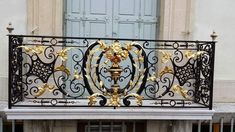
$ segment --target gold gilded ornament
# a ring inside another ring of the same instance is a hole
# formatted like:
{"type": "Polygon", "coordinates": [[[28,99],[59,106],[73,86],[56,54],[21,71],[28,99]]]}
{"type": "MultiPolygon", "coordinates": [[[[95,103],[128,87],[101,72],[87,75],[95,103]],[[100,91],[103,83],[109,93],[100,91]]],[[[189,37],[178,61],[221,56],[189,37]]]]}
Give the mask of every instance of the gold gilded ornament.
{"type": "Polygon", "coordinates": [[[190,98],[187,93],[188,93],[188,90],[185,90],[184,88],[179,85],[175,85],[172,87],[172,91],[179,94],[183,97],[187,99],[191,99],[190,98]]]}
{"type": "Polygon", "coordinates": [[[162,63],[166,63],[171,59],[172,55],[171,54],[164,51],[160,51],[160,52],[162,55],[161,61],[162,63]]]}
{"type": "Polygon", "coordinates": [[[131,79],[129,83],[130,87],[134,86],[134,84],[132,80],[131,79]]]}
{"type": "Polygon", "coordinates": [[[37,45],[33,47],[23,46],[19,46],[19,48],[24,48],[25,50],[25,52],[30,52],[38,54],[41,54],[44,50],[45,49],[44,46],[37,45]]]}
{"type": "Polygon", "coordinates": [[[88,97],[89,102],[88,103],[89,106],[91,106],[95,104],[96,104],[97,100],[97,97],[101,95],[102,94],[96,93],[92,94],[92,95],[88,97]]]}
{"type": "Polygon", "coordinates": [[[174,73],[173,69],[172,69],[167,66],[165,66],[163,70],[159,73],[159,76],[161,76],[165,74],[165,73],[169,73],[173,74],[174,73]]]}
{"type": "Polygon", "coordinates": [[[112,46],[111,44],[111,48],[114,53],[118,53],[122,51],[122,49],[120,43],[117,41],[116,40],[112,46]]]}
{"type": "Polygon", "coordinates": [[[140,50],[135,50],[134,53],[139,56],[140,55],[142,54],[142,49],[140,50]]]}
{"type": "Polygon", "coordinates": [[[55,71],[63,71],[64,72],[68,75],[70,75],[70,73],[69,69],[64,66],[65,65],[60,65],[60,66],[55,68],[55,71]]]}
{"type": "Polygon", "coordinates": [[[49,92],[52,92],[54,89],[54,85],[51,86],[46,83],[44,85],[38,88],[39,89],[37,93],[34,95],[37,97],[41,96],[44,92],[45,94],[45,92],[47,88],[49,92]]]}
{"type": "Polygon", "coordinates": [[[72,48],[66,48],[62,50],[58,52],[57,51],[57,55],[64,61],[65,61],[69,58],[67,57],[68,51],[72,48]]]}
{"type": "Polygon", "coordinates": [[[104,50],[108,47],[107,46],[104,42],[100,41],[96,41],[99,43],[100,47],[99,48],[104,50]]]}
{"type": "Polygon", "coordinates": [[[133,44],[133,42],[128,43],[126,44],[126,48],[128,51],[132,50],[133,44]]]}
{"type": "Polygon", "coordinates": [[[186,51],[185,53],[185,57],[189,59],[191,58],[195,58],[200,55],[207,52],[203,51],[198,51],[193,53],[190,49],[190,51],[186,51]]]}
{"type": "Polygon", "coordinates": [[[74,76],[75,79],[78,80],[83,79],[82,75],[77,72],[79,71],[75,71],[74,76]]]}
{"type": "Polygon", "coordinates": [[[144,62],[144,57],[140,56],[136,58],[135,57],[134,61],[143,62],[144,62]]]}
{"type": "Polygon", "coordinates": [[[113,92],[110,96],[110,102],[109,106],[118,106],[118,108],[121,104],[120,103],[120,96],[119,98],[120,95],[118,93],[118,88],[114,87],[116,88],[113,88],[113,92]]]}
{"type": "Polygon", "coordinates": [[[120,63],[121,60],[126,60],[124,59],[128,58],[129,53],[128,52],[127,50],[123,49],[122,48],[119,42],[117,41],[115,41],[111,46],[107,47],[103,50],[106,58],[110,60],[111,62],[116,63],[114,64],[120,63]]]}
{"type": "Polygon", "coordinates": [[[130,94],[129,94],[123,98],[130,97],[135,97],[137,105],[140,106],[142,105],[142,101],[144,98],[145,97],[138,95],[140,94],[132,93],[130,94]]]}
{"type": "Polygon", "coordinates": [[[104,84],[101,80],[99,83],[100,88],[103,88],[104,84]]]}
{"type": "Polygon", "coordinates": [[[149,77],[148,77],[147,81],[152,81],[152,82],[156,81],[157,77],[157,75],[158,74],[154,73],[149,77]]]}
{"type": "MultiPolygon", "coordinates": [[[[104,60],[103,64],[99,65],[91,66],[92,59],[95,53],[95,50],[90,51],[90,55],[89,55],[87,60],[85,69],[86,73],[85,77],[89,80],[90,82],[92,77],[95,80],[91,85],[97,84],[97,79],[98,78],[93,75],[89,75],[91,74],[91,69],[96,68],[97,66],[101,67],[102,65],[106,66],[109,62],[111,62],[111,66],[108,70],[108,72],[110,72],[113,83],[111,86],[111,91],[104,88],[104,84],[102,81],[98,82],[99,87],[102,92],[102,96],[109,96],[109,101],[108,105],[110,106],[117,107],[121,106],[121,96],[128,96],[128,91],[126,88],[124,91],[119,91],[120,87],[118,83],[118,81],[120,78],[121,73],[123,70],[119,65],[119,63],[123,60],[127,59],[129,56],[129,51],[133,49],[132,44],[133,46],[133,42],[128,43],[125,48],[120,45],[119,41],[115,41],[112,45],[108,46],[103,42],[101,41],[97,41],[100,45],[99,49],[104,55],[107,59],[108,60],[104,60]]],[[[129,87],[133,88],[135,86],[139,88],[140,87],[142,83],[141,81],[143,80],[146,69],[140,69],[140,66],[133,64],[139,72],[138,76],[135,76],[133,80],[135,81],[129,81],[129,87]]],[[[96,93],[88,97],[89,100],[88,105],[94,105],[97,101],[97,96],[100,96],[101,94],[96,93]]],[[[134,94],[129,94],[129,96],[135,97],[136,99],[137,105],[142,105],[142,101],[143,97],[137,94],[133,93],[134,94]]],[[[137,50],[133,52],[137,55],[138,62],[144,62],[144,59],[142,55],[142,50],[137,50]]],[[[90,88],[94,87],[96,86],[90,86],[92,87],[90,88]]]]}

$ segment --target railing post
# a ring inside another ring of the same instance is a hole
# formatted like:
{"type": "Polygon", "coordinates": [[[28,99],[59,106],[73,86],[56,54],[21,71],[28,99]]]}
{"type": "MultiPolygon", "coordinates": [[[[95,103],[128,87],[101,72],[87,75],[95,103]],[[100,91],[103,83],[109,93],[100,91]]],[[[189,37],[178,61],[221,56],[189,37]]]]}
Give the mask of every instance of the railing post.
{"type": "Polygon", "coordinates": [[[8,35],[8,42],[9,46],[8,61],[8,108],[11,109],[11,95],[12,81],[12,73],[11,75],[12,71],[12,64],[11,66],[12,58],[12,45],[11,40],[12,36],[10,35],[8,35]]]}
{"type": "Polygon", "coordinates": [[[211,83],[210,88],[210,104],[209,109],[212,110],[213,104],[213,90],[214,76],[214,66],[215,52],[215,42],[212,42],[212,57],[211,68],[210,83],[211,83]]]}
{"type": "Polygon", "coordinates": [[[8,39],[9,49],[8,53],[9,51],[8,56],[8,108],[11,109],[11,95],[12,79],[12,73],[11,75],[12,69],[12,64],[11,66],[12,58],[12,45],[11,41],[12,35],[11,37],[12,31],[15,29],[12,27],[12,23],[10,22],[9,21],[8,27],[5,29],[7,29],[9,34],[8,35],[8,39]]]}
{"type": "MultiPolygon", "coordinates": [[[[196,70],[196,80],[195,91],[195,95],[194,102],[197,102],[197,98],[201,98],[197,96],[201,95],[200,94],[199,92],[200,82],[200,77],[201,63],[200,65],[201,61],[201,57],[197,57],[197,61],[196,59],[197,63],[196,70]]],[[[200,51],[200,47],[198,42],[196,42],[197,53],[198,52],[200,51]]]]}
{"type": "Polygon", "coordinates": [[[211,59],[212,58],[211,66],[210,81],[211,85],[210,86],[210,100],[209,109],[212,110],[213,104],[213,90],[214,76],[214,68],[215,54],[215,43],[216,43],[215,39],[216,39],[218,35],[213,31],[214,32],[210,35],[212,39],[211,47],[212,49],[211,59]]]}

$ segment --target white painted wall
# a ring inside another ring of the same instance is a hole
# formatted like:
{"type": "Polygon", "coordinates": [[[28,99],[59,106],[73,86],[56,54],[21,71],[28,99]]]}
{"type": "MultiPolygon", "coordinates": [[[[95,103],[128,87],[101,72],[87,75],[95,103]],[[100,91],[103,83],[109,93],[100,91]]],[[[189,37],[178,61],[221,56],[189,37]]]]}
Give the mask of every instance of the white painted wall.
{"type": "Polygon", "coordinates": [[[8,78],[7,80],[8,72],[8,37],[6,36],[8,33],[6,29],[6,26],[7,28],[9,22],[12,22],[13,26],[14,27],[15,27],[14,33],[17,34],[26,34],[26,0],[0,0],[0,45],[0,92],[0,100],[7,100],[7,91],[8,85],[7,87],[8,78]]]}
{"type": "Polygon", "coordinates": [[[195,0],[195,12],[194,22],[193,39],[204,40],[208,40],[209,36],[212,32],[214,30],[216,31],[218,35],[219,35],[217,39],[218,43],[216,45],[216,52],[215,73],[215,79],[218,80],[235,80],[235,69],[234,71],[235,65],[235,39],[234,41],[235,35],[235,1],[233,0],[227,0],[223,1],[219,0],[195,0]]]}
{"type": "Polygon", "coordinates": [[[235,14],[234,16],[235,8],[235,0],[223,0],[225,1],[217,0],[195,0],[194,13],[194,18],[193,23],[194,21],[193,34],[193,39],[202,40],[208,40],[210,35],[214,29],[218,35],[216,47],[215,71],[214,95],[214,102],[235,102],[235,98],[234,94],[235,90],[235,69],[234,71],[235,65],[235,39],[234,41],[235,35],[235,14]]]}

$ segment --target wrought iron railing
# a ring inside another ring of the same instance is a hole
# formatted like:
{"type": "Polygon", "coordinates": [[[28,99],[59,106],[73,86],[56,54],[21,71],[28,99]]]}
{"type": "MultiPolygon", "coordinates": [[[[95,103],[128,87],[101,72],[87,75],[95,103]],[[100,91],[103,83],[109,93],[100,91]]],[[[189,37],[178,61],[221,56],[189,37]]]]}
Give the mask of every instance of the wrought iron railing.
{"type": "Polygon", "coordinates": [[[169,40],[152,40],[130,39],[108,38],[61,37],[54,36],[9,35],[9,108],[14,107],[64,107],[109,106],[113,107],[124,106],[163,107],[212,108],[213,86],[215,43],[214,41],[191,41],[169,40]]]}

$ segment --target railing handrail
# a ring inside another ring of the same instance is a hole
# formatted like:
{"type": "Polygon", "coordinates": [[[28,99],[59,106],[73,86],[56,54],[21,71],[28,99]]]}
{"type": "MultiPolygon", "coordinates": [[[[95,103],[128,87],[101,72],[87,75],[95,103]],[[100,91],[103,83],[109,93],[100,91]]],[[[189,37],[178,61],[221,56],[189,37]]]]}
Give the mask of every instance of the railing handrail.
{"type": "Polygon", "coordinates": [[[59,38],[74,39],[84,39],[97,40],[101,39],[99,40],[114,40],[129,41],[145,41],[160,42],[182,42],[197,43],[213,43],[217,41],[211,41],[207,40],[203,41],[195,40],[185,40],[169,39],[171,40],[163,39],[139,39],[123,38],[109,38],[101,37],[103,38],[97,37],[76,37],[62,36],[58,36],[42,35],[20,35],[14,34],[10,34],[6,36],[8,36],[26,37],[34,37],[49,38],[59,38]]]}

